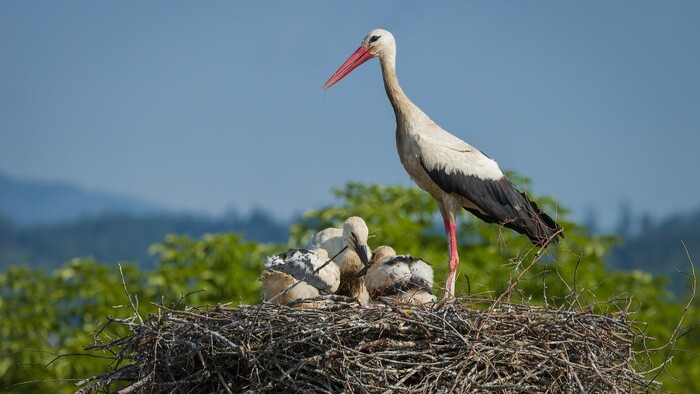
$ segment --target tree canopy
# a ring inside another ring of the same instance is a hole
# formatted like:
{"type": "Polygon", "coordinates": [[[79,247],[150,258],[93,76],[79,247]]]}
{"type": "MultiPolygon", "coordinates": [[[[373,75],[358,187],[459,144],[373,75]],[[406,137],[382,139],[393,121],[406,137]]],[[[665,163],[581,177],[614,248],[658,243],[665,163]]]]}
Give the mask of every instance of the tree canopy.
{"type": "MultiPolygon", "coordinates": [[[[113,368],[109,359],[85,350],[95,339],[94,334],[109,317],[125,318],[131,315],[130,302],[137,303],[140,314],[157,313],[159,304],[183,309],[185,305],[215,305],[221,303],[254,304],[260,301],[259,276],[266,256],[304,245],[315,231],[331,226],[340,226],[347,217],[357,215],[365,219],[370,228],[370,246],[390,245],[403,254],[412,254],[432,263],[438,288],[446,276],[447,248],[436,204],[425,192],[413,187],[371,185],[352,183],[333,191],[337,201],[332,205],[309,211],[291,227],[288,245],[251,242],[234,233],[207,234],[195,240],[185,235],[171,235],[149,249],[158,261],[152,270],[140,268],[133,262],[123,262],[120,266],[106,265],[92,259],[75,259],[52,271],[13,266],[0,274],[0,370],[0,389],[17,393],[42,391],[73,392],[75,381],[113,368]]],[[[695,301],[687,313],[683,325],[675,330],[686,305],[664,289],[664,279],[642,271],[609,271],[602,260],[616,241],[616,237],[591,234],[582,226],[568,219],[569,212],[550,198],[533,198],[565,228],[565,237],[560,244],[539,252],[527,239],[508,229],[486,224],[466,213],[459,218],[458,228],[461,263],[458,269],[457,295],[478,294],[496,297],[508,287],[516,275],[521,275],[516,294],[533,302],[555,308],[574,302],[596,308],[596,301],[631,302],[637,312],[632,318],[647,324],[646,335],[658,339],[644,345],[650,348],[663,346],[675,335],[679,337],[672,354],[673,360],[665,366],[668,371],[659,376],[668,390],[685,391],[692,387],[699,388],[700,368],[695,356],[700,350],[700,337],[693,329],[699,318],[695,301]],[[537,255],[537,263],[525,271],[537,255]]],[[[661,365],[672,349],[665,347],[656,351],[651,359],[639,360],[641,369],[661,365]]],[[[522,186],[527,187],[527,180],[511,177],[522,186]]],[[[123,332],[107,332],[112,337],[127,334],[123,332]]]]}

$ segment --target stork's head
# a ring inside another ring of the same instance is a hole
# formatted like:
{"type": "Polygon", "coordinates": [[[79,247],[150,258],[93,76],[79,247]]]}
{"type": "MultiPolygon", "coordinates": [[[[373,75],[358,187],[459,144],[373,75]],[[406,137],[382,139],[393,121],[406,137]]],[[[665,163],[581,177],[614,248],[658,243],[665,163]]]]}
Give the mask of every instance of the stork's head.
{"type": "Polygon", "coordinates": [[[323,86],[323,89],[327,89],[342,79],[353,70],[368,60],[374,57],[395,56],[396,49],[396,45],[394,37],[389,31],[381,29],[374,29],[368,33],[361,45],[340,67],[329,79],[323,86]]]}
{"type": "Polygon", "coordinates": [[[386,53],[393,53],[396,49],[396,45],[394,37],[389,31],[381,29],[374,29],[368,33],[362,43],[361,47],[367,48],[372,57],[376,57],[381,56],[386,53]]]}
{"type": "Polygon", "coordinates": [[[370,264],[381,264],[396,256],[396,252],[391,246],[383,245],[376,248],[373,253],[371,259],[370,264]]]}
{"type": "Polygon", "coordinates": [[[346,244],[356,252],[365,266],[368,266],[371,255],[371,251],[367,243],[368,239],[368,228],[365,222],[362,218],[355,216],[349,218],[344,222],[343,231],[343,238],[346,244]]]}

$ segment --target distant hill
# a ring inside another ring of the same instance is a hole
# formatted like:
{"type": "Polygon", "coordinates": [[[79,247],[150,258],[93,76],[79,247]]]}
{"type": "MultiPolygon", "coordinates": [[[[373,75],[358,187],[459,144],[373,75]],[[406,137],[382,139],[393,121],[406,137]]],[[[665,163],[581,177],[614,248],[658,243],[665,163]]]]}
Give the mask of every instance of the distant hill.
{"type": "MultiPolygon", "coordinates": [[[[75,257],[92,257],[102,262],[134,261],[149,266],[155,259],[147,254],[148,246],[162,241],[167,234],[189,235],[196,238],[206,233],[227,232],[241,233],[249,241],[287,243],[289,223],[280,222],[264,211],[255,211],[246,216],[231,215],[215,218],[170,212],[154,204],[133,198],[106,193],[87,191],[71,183],[21,180],[0,173],[0,271],[9,265],[26,265],[49,268],[56,267],[75,257]]],[[[695,263],[700,262],[700,210],[655,221],[644,215],[635,215],[623,209],[616,231],[624,241],[616,247],[604,258],[611,268],[624,270],[637,269],[668,276],[671,280],[670,286],[678,295],[688,291],[687,276],[678,272],[689,270],[688,259],[680,241],[684,241],[695,263]]]]}
{"type": "Polygon", "coordinates": [[[700,209],[686,214],[671,216],[655,222],[650,219],[642,220],[642,224],[638,230],[630,234],[623,234],[623,243],[613,249],[606,259],[612,268],[628,270],[633,269],[644,270],[656,274],[666,275],[671,280],[670,287],[678,294],[686,293],[690,289],[688,276],[683,273],[690,272],[690,266],[686,252],[681,241],[686,245],[691,258],[696,264],[696,274],[700,274],[700,241],[700,209]]]}
{"type": "Polygon", "coordinates": [[[0,271],[11,265],[23,265],[53,269],[76,257],[92,257],[101,262],[109,264],[124,261],[136,262],[143,267],[153,266],[156,257],[148,254],[148,249],[152,244],[160,242],[169,234],[187,235],[193,238],[198,238],[207,233],[234,232],[242,234],[246,240],[262,242],[286,243],[289,235],[287,223],[280,223],[263,211],[255,211],[246,217],[231,215],[221,218],[209,218],[191,215],[161,215],[139,216],[121,213],[107,213],[92,217],[83,217],[74,221],[48,225],[40,225],[29,227],[18,227],[9,220],[0,216],[0,271]]]}
{"type": "Polygon", "coordinates": [[[185,235],[197,238],[207,233],[228,232],[240,233],[249,241],[287,243],[289,224],[280,222],[264,211],[258,210],[244,216],[232,213],[215,218],[169,211],[149,202],[116,194],[87,191],[73,184],[62,182],[34,181],[19,179],[0,173],[0,271],[11,265],[23,265],[52,269],[75,257],[92,257],[103,263],[115,263],[121,261],[132,261],[144,266],[152,265],[156,258],[148,254],[149,245],[163,241],[168,234],[185,235]]]}
{"type": "Polygon", "coordinates": [[[166,209],[145,201],[129,197],[111,193],[87,191],[76,185],[66,182],[26,180],[13,177],[0,173],[0,212],[19,226],[28,226],[42,224],[48,224],[75,220],[83,216],[97,215],[107,212],[118,212],[138,215],[162,213],[166,213],[166,209]]]}

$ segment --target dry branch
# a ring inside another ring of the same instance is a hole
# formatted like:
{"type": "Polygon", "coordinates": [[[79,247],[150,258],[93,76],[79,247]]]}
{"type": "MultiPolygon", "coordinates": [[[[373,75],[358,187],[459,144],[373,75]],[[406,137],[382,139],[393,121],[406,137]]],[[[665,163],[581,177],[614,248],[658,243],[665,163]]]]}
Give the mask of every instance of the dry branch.
{"type": "Polygon", "coordinates": [[[108,351],[115,355],[115,366],[111,372],[84,381],[80,393],[97,392],[201,393],[274,392],[355,392],[380,393],[429,392],[637,392],[652,391],[660,387],[634,368],[637,353],[632,346],[644,339],[639,328],[627,320],[628,311],[622,310],[603,315],[593,313],[590,308],[563,311],[525,305],[516,305],[490,300],[461,302],[441,311],[383,305],[359,308],[356,303],[336,300],[328,310],[291,308],[269,304],[231,308],[220,306],[207,310],[192,308],[182,311],[165,308],[141,322],[137,319],[111,320],[109,324],[129,325],[132,335],[105,343],[98,341],[91,349],[108,351]]]}

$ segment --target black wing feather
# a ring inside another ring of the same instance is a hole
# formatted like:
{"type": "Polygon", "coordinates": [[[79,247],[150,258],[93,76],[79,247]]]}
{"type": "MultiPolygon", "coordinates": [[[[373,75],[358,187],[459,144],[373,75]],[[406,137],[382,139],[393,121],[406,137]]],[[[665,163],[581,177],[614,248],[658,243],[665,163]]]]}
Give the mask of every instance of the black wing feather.
{"type": "MultiPolygon", "coordinates": [[[[390,286],[374,290],[372,296],[391,296],[417,287],[431,294],[432,294],[432,286],[430,282],[422,278],[412,275],[408,281],[399,281],[390,286]]],[[[409,267],[415,263],[420,261],[430,265],[430,264],[419,258],[408,255],[398,255],[383,263],[383,265],[390,266],[403,263],[408,265],[409,267]]]]}
{"type": "Polygon", "coordinates": [[[523,193],[518,190],[505,175],[497,180],[482,179],[475,176],[462,174],[458,172],[448,173],[442,169],[428,169],[421,160],[421,165],[433,182],[446,192],[460,195],[473,203],[478,209],[464,207],[480,219],[488,223],[497,223],[527,236],[533,244],[540,246],[546,245],[557,234],[553,239],[555,243],[561,235],[561,228],[550,216],[545,213],[523,193]]]}
{"type": "Polygon", "coordinates": [[[268,267],[268,269],[285,273],[291,276],[296,280],[303,281],[316,288],[323,293],[331,293],[331,286],[319,278],[311,261],[312,258],[318,258],[318,255],[306,249],[290,249],[286,252],[278,255],[277,257],[284,260],[284,264],[278,264],[268,267]]]}
{"type": "Polygon", "coordinates": [[[371,293],[371,297],[384,296],[391,296],[408,291],[417,287],[431,294],[432,294],[432,288],[429,282],[421,278],[415,277],[412,276],[408,281],[400,281],[388,286],[381,288],[374,289],[371,293]]]}

